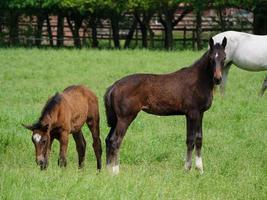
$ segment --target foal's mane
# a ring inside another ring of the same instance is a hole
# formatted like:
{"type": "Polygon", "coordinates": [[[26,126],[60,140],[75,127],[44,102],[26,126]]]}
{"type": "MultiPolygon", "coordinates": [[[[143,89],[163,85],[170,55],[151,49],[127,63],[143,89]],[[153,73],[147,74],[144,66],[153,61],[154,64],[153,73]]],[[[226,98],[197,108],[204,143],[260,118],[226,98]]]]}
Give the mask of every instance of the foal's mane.
{"type": "Polygon", "coordinates": [[[61,102],[62,98],[62,96],[57,92],[53,97],[49,98],[41,113],[41,118],[40,116],[39,120],[43,119],[46,115],[50,113],[55,106],[61,102]]]}

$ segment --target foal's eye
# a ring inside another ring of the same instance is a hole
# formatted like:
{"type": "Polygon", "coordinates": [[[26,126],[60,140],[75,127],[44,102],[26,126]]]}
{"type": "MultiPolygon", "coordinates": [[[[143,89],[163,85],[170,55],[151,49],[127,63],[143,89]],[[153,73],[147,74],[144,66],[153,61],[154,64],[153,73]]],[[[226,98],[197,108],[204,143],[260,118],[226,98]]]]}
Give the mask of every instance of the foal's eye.
{"type": "Polygon", "coordinates": [[[42,145],[45,145],[47,140],[45,139],[44,139],[41,141],[42,145]]]}

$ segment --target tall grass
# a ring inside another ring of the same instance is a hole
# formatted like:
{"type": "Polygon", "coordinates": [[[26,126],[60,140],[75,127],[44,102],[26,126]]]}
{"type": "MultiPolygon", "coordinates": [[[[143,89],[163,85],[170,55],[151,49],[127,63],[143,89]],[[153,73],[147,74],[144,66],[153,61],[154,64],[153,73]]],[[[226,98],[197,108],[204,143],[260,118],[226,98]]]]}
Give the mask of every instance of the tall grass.
{"type": "MultiPolygon", "coordinates": [[[[22,127],[20,123],[32,123],[39,117],[40,112],[48,97],[72,84],[84,84],[91,88],[99,96],[101,117],[101,138],[104,149],[104,140],[108,132],[105,119],[103,98],[106,88],[116,80],[128,74],[139,72],[164,73],[173,71],[184,66],[188,66],[201,56],[203,52],[181,51],[169,52],[138,50],[118,51],[76,50],[0,49],[0,199],[267,199],[267,94],[262,99],[257,96],[263,79],[266,73],[254,73],[242,71],[233,66],[230,73],[225,97],[221,97],[217,91],[215,95],[212,107],[204,116],[204,139],[203,149],[204,175],[200,176],[198,172],[193,169],[189,172],[185,172],[183,168],[185,152],[185,117],[161,117],[140,113],[128,130],[122,145],[120,157],[121,169],[119,176],[112,176],[108,174],[104,167],[100,174],[96,172],[96,163],[91,146],[92,140],[87,127],[83,127],[87,142],[87,151],[85,168],[78,171],[78,160],[73,140],[71,138],[68,153],[68,165],[66,169],[61,169],[57,166],[58,142],[54,143],[49,168],[45,171],[40,171],[34,161],[34,147],[31,141],[31,134],[22,127]]],[[[105,153],[101,159],[105,164],[105,153]]]]}

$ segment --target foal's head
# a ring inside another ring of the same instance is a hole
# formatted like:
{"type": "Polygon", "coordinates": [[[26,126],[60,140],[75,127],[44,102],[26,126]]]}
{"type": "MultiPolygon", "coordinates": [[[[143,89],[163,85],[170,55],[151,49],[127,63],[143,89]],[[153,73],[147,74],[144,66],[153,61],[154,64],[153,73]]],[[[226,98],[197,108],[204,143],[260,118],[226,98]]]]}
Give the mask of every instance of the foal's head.
{"type": "Polygon", "coordinates": [[[42,125],[42,124],[38,122],[32,125],[22,125],[27,129],[28,129],[32,131],[32,141],[35,147],[36,157],[36,164],[40,166],[41,170],[46,169],[48,165],[49,148],[50,142],[49,125],[42,125]]]}
{"type": "Polygon", "coordinates": [[[209,53],[209,58],[211,62],[211,65],[213,73],[213,79],[215,84],[220,84],[222,80],[222,70],[224,66],[224,62],[226,57],[225,50],[224,52],[227,42],[226,36],[225,38],[224,36],[222,43],[223,44],[216,43],[215,45],[212,38],[210,38],[209,43],[209,48],[210,46],[209,53]]]}

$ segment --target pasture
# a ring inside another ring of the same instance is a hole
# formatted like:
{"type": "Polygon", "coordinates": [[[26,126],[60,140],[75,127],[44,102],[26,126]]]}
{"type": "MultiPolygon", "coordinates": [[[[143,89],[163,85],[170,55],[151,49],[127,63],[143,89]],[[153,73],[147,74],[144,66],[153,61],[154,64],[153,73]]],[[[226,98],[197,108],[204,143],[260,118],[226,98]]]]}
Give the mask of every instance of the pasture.
{"type": "Polygon", "coordinates": [[[106,88],[116,80],[126,75],[137,72],[166,73],[191,64],[201,56],[203,52],[182,51],[166,52],[161,51],[133,50],[114,51],[109,50],[39,49],[22,49],[0,49],[0,199],[267,199],[267,93],[261,99],[258,94],[266,72],[251,73],[232,67],[229,74],[225,98],[220,97],[219,92],[215,94],[213,104],[210,110],[205,113],[203,127],[203,152],[204,173],[202,177],[194,168],[189,172],[184,172],[184,161],[186,148],[185,141],[185,116],[161,117],[140,113],[129,129],[122,144],[120,156],[120,175],[112,176],[105,170],[105,138],[109,129],[106,124],[104,109],[103,98],[106,88]],[[86,159],[84,169],[78,170],[78,160],[74,142],[71,137],[67,156],[68,164],[67,169],[61,169],[57,166],[58,150],[58,142],[54,142],[48,169],[44,171],[40,171],[35,162],[34,151],[30,132],[22,127],[20,123],[31,123],[37,120],[48,97],[70,85],[79,83],[85,84],[95,92],[99,99],[101,119],[100,129],[103,148],[103,169],[100,174],[96,170],[96,162],[91,145],[93,141],[86,126],[83,130],[87,142],[86,159]]]}

